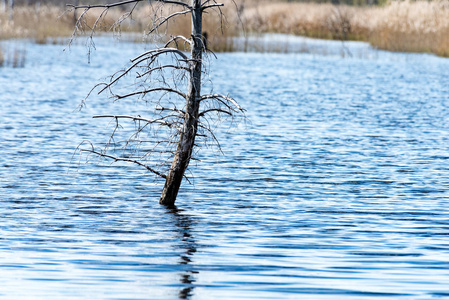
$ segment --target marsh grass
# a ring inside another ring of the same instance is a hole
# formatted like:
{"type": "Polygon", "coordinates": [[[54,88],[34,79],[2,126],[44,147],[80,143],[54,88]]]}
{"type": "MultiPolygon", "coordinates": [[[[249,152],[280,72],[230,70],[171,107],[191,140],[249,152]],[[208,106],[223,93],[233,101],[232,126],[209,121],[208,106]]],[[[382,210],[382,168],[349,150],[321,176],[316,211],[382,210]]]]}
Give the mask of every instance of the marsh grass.
{"type": "Polygon", "coordinates": [[[15,8],[14,13],[14,18],[10,21],[8,13],[0,13],[0,39],[25,38],[30,38],[34,39],[38,42],[44,42],[45,39],[66,36],[72,31],[69,21],[70,17],[64,14],[64,10],[58,7],[52,6],[41,6],[39,10],[32,6],[20,6],[15,8]]]}
{"type": "Polygon", "coordinates": [[[263,32],[292,34],[318,38],[331,39],[357,40],[367,35],[368,29],[361,20],[360,13],[364,11],[364,8],[346,6],[342,5],[338,6],[327,3],[272,3],[258,4],[245,10],[243,16],[247,30],[251,32],[263,33],[263,32]]]}
{"type": "MultiPolygon", "coordinates": [[[[429,1],[393,1],[383,6],[357,6],[334,5],[327,3],[304,3],[279,1],[251,0],[224,0],[223,16],[218,10],[212,11],[205,16],[204,27],[208,35],[208,48],[216,52],[242,50],[241,45],[235,45],[236,37],[266,33],[281,33],[336,40],[357,40],[369,42],[376,48],[393,51],[416,52],[428,52],[443,56],[449,56],[449,0],[429,1]]],[[[53,6],[41,6],[39,10],[34,6],[22,6],[15,9],[13,20],[9,20],[9,14],[0,12],[0,39],[23,38],[30,38],[39,43],[63,43],[67,40],[60,37],[70,37],[74,27],[74,15],[63,7],[53,6]]],[[[124,12],[119,10],[111,10],[102,19],[95,31],[113,31],[118,34],[122,32],[144,32],[151,28],[155,16],[174,11],[174,6],[162,6],[153,4],[141,6],[128,18],[119,24],[115,22],[123,17],[124,12]]],[[[161,27],[157,35],[137,40],[146,40],[151,39],[160,41],[168,35],[190,35],[190,20],[185,17],[180,17],[166,26],[161,27]]],[[[93,25],[100,14],[102,10],[92,10],[86,17],[80,28],[80,33],[89,34],[93,25]]],[[[178,45],[181,49],[186,45],[178,45]]]]}
{"type": "Polygon", "coordinates": [[[26,60],[26,50],[27,49],[18,47],[12,46],[10,44],[10,47],[6,47],[4,46],[0,47],[0,67],[1,67],[23,68],[25,66],[26,60]]]}
{"type": "Polygon", "coordinates": [[[413,52],[430,52],[442,56],[449,56],[449,1],[420,1],[412,2],[406,1],[404,2],[394,2],[377,13],[375,25],[369,39],[372,45],[378,48],[392,51],[413,52]]]}
{"type": "MultiPolygon", "coordinates": [[[[64,7],[48,5],[41,5],[38,9],[34,6],[19,6],[15,8],[12,21],[7,12],[0,12],[0,39],[27,38],[32,39],[38,43],[59,43],[72,35],[75,24],[75,19],[73,11],[69,11],[64,7]]],[[[137,22],[130,20],[122,23],[120,27],[114,26],[116,20],[122,16],[123,12],[111,10],[101,21],[96,29],[97,32],[116,30],[125,31],[137,31],[139,28],[137,22]]],[[[101,10],[92,10],[92,12],[88,13],[80,27],[81,33],[89,34],[96,20],[101,12],[101,10]]]]}
{"type": "Polygon", "coordinates": [[[373,46],[377,48],[391,51],[414,52],[425,52],[434,53],[441,56],[449,56],[449,0],[431,1],[407,1],[393,1],[383,6],[368,6],[360,7],[340,5],[309,3],[280,3],[266,2],[255,4],[244,11],[245,23],[248,31],[260,33],[265,32],[294,34],[317,38],[344,40],[357,40],[369,42],[373,46]]]}
{"type": "MultiPolygon", "coordinates": [[[[31,39],[38,43],[66,43],[68,38],[72,35],[75,24],[74,12],[59,6],[44,5],[38,9],[34,6],[17,6],[14,11],[14,18],[10,21],[8,12],[0,12],[0,39],[26,38],[31,39]]],[[[134,11],[131,17],[124,18],[125,11],[112,9],[98,21],[94,32],[98,33],[111,31],[118,35],[124,32],[147,32],[154,24],[151,20],[164,14],[172,12],[176,9],[169,5],[145,5],[134,11]]],[[[235,20],[238,14],[232,13],[232,7],[223,8],[222,15],[219,10],[212,11],[204,17],[204,27],[209,36],[208,47],[214,51],[233,51],[233,38],[242,32],[242,24],[235,20]]],[[[183,35],[188,37],[190,33],[190,21],[186,16],[181,16],[166,26],[162,26],[157,34],[149,36],[144,35],[143,39],[136,39],[136,41],[161,41],[168,35],[183,35]]],[[[103,9],[92,9],[85,16],[79,26],[78,34],[91,34],[93,27],[101,13],[103,9]]],[[[78,15],[82,12],[78,11],[78,15]]]]}
{"type": "MultiPolygon", "coordinates": [[[[207,35],[207,48],[215,52],[234,51],[234,37],[239,36],[243,30],[243,26],[232,6],[226,6],[221,10],[210,10],[203,18],[203,27],[204,31],[207,35]]],[[[163,7],[156,5],[148,5],[143,8],[133,13],[133,21],[140,30],[144,31],[154,26],[160,19],[156,16],[166,15],[176,11],[175,7],[167,5],[163,7]],[[157,20],[154,24],[148,22],[153,19],[157,20]]],[[[182,35],[189,38],[191,31],[191,21],[188,16],[179,16],[167,24],[159,28],[156,34],[147,38],[163,42],[167,40],[172,36],[182,35]]],[[[188,46],[181,42],[176,45],[179,49],[188,50],[188,46]]]]}
{"type": "Polygon", "coordinates": [[[0,46],[0,67],[3,67],[4,65],[5,59],[2,48],[0,46]]]}

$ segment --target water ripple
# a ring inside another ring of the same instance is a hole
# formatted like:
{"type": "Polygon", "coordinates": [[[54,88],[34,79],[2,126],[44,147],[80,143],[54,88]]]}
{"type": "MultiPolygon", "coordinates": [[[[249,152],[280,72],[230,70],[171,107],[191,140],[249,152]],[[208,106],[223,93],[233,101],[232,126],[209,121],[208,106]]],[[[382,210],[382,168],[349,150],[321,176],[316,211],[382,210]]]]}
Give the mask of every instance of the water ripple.
{"type": "MultiPolygon", "coordinates": [[[[85,164],[72,159],[75,147],[84,139],[96,139],[107,131],[91,119],[91,115],[108,110],[108,101],[93,101],[82,113],[75,110],[94,82],[118,70],[141,50],[138,44],[104,42],[100,39],[91,66],[85,62],[85,47],[75,44],[67,54],[57,45],[27,45],[27,65],[23,69],[0,68],[0,231],[0,268],[3,280],[0,295],[4,299],[211,299],[423,299],[447,297],[449,257],[449,205],[448,129],[449,61],[428,55],[394,54],[362,48],[374,55],[342,59],[339,55],[293,54],[220,54],[213,64],[211,77],[217,91],[233,94],[247,110],[247,121],[237,124],[237,129],[217,131],[225,156],[208,149],[199,154],[200,162],[192,162],[193,185],[183,185],[178,201],[179,209],[168,210],[158,205],[161,185],[154,185],[154,177],[137,167],[95,161],[85,164]]],[[[117,109],[132,112],[142,108],[126,105],[117,109]]]]}

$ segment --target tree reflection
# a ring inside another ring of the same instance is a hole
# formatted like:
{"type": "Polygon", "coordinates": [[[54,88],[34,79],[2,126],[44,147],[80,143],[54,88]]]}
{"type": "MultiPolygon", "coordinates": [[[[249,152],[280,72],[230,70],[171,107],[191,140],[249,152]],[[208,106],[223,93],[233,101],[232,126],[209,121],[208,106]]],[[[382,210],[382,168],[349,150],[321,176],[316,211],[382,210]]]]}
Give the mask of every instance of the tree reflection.
{"type": "Polygon", "coordinates": [[[183,266],[180,280],[182,287],[178,294],[179,299],[189,299],[193,296],[193,292],[195,285],[196,280],[195,279],[194,274],[198,274],[198,273],[191,264],[193,255],[197,250],[197,244],[194,238],[191,233],[194,222],[190,216],[182,213],[183,210],[178,209],[177,207],[170,208],[170,213],[174,215],[176,229],[179,234],[181,241],[179,248],[185,252],[180,255],[180,260],[178,264],[183,266]]]}

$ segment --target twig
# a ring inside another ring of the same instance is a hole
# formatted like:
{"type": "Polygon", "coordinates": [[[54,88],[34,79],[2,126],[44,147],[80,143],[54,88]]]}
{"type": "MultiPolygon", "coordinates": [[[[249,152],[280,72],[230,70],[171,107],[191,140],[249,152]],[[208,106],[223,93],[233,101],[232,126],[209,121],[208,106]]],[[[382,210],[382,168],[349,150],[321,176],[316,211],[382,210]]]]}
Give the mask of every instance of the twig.
{"type": "Polygon", "coordinates": [[[165,121],[161,119],[149,119],[138,116],[120,115],[95,115],[97,116],[93,116],[93,118],[115,118],[116,120],[121,119],[131,119],[134,121],[142,121],[146,122],[150,124],[155,123],[166,126],[171,127],[175,127],[179,130],[181,130],[181,128],[180,128],[173,123],[165,121]]]}
{"type": "Polygon", "coordinates": [[[98,156],[108,158],[113,160],[117,162],[118,161],[129,162],[134,163],[143,167],[155,174],[165,179],[168,177],[166,175],[161,173],[145,164],[142,163],[136,160],[131,159],[127,158],[122,158],[110,155],[93,150],[80,149],[80,151],[92,153],[98,155],[98,156]]]}

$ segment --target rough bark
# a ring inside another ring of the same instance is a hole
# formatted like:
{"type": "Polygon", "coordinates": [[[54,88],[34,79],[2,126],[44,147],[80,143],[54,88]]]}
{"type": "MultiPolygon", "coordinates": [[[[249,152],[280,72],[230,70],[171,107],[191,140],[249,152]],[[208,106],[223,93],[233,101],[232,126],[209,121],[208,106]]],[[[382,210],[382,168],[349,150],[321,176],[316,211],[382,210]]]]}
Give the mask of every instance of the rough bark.
{"type": "Polygon", "coordinates": [[[198,129],[199,110],[201,95],[201,83],[202,55],[204,48],[202,36],[202,9],[200,0],[192,0],[192,10],[191,14],[192,20],[192,33],[193,43],[191,51],[191,55],[189,81],[185,117],[182,131],[174,159],[172,164],[163,189],[160,200],[160,204],[170,206],[174,205],[185,171],[189,165],[198,129]]]}

